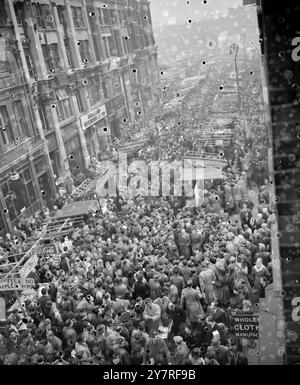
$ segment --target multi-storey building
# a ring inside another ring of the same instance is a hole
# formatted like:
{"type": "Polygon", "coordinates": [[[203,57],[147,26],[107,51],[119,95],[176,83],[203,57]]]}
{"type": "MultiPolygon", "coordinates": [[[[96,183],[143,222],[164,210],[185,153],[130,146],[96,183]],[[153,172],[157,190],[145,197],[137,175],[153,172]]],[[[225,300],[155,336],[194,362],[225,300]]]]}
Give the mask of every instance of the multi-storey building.
{"type": "Polygon", "coordinates": [[[8,3],[2,1],[0,13],[0,233],[13,229],[14,224],[21,215],[31,215],[41,207],[43,200],[48,201],[55,192],[55,186],[53,182],[51,164],[47,147],[37,109],[35,109],[30,87],[22,62],[20,43],[16,38],[14,27],[9,11],[8,3]]]}
{"type": "MultiPolygon", "coordinates": [[[[29,0],[1,0],[2,38],[6,46],[6,58],[1,65],[1,73],[4,79],[0,85],[1,105],[0,124],[6,127],[6,139],[0,139],[0,147],[2,152],[0,171],[4,179],[9,177],[9,169],[12,165],[11,156],[17,165],[21,155],[33,157],[33,150],[40,142],[40,156],[44,154],[43,163],[37,167],[36,178],[31,180],[36,196],[41,199],[46,193],[49,199],[55,192],[54,178],[63,180],[67,175],[75,176],[87,167],[92,156],[100,159],[111,139],[122,135],[122,122],[134,122],[161,100],[160,96],[157,54],[152,28],[150,5],[147,0],[111,0],[107,1],[93,0],[43,0],[36,2],[29,0]],[[9,87],[8,82],[13,82],[14,90],[9,87]],[[40,191],[38,182],[43,177],[40,191]],[[10,64],[9,60],[14,60],[16,64],[10,64]],[[30,143],[29,151],[25,143],[30,143]],[[7,169],[3,166],[7,161],[7,169]],[[11,135],[8,127],[12,128],[11,135]]],[[[10,212],[11,200],[5,196],[7,188],[0,196],[1,207],[10,212]]],[[[8,213],[1,226],[12,223],[19,212],[13,217],[8,213]]],[[[35,164],[33,159],[31,167],[33,173],[35,164]]]]}

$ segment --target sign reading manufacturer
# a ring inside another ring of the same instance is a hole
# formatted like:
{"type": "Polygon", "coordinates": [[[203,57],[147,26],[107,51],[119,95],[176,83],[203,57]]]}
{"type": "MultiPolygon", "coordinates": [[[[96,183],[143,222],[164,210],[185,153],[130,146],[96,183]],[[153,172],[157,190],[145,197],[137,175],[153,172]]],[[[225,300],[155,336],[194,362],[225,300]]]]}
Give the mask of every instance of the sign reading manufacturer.
{"type": "Polygon", "coordinates": [[[232,330],[236,337],[238,338],[259,339],[259,330],[258,315],[242,313],[240,314],[232,315],[232,330]]]}
{"type": "Polygon", "coordinates": [[[23,290],[32,288],[35,284],[35,283],[34,279],[30,278],[25,278],[27,279],[22,280],[19,278],[8,278],[0,281],[0,291],[15,291],[15,290],[19,291],[23,291],[23,290]]]}
{"type": "Polygon", "coordinates": [[[107,114],[105,105],[102,105],[95,110],[81,117],[81,123],[84,130],[86,129],[97,122],[98,121],[104,118],[107,114]]]}

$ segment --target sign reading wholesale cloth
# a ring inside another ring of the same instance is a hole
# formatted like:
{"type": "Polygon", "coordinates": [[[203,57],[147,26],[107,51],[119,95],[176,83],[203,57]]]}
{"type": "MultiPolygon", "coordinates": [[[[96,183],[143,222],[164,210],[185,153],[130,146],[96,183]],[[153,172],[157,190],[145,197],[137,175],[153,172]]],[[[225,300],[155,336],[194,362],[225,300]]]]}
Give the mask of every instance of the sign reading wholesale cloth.
{"type": "Polygon", "coordinates": [[[251,313],[239,313],[241,314],[232,315],[231,318],[231,325],[232,331],[237,338],[259,339],[259,330],[258,315],[255,315],[251,313]]]}
{"type": "Polygon", "coordinates": [[[97,122],[105,117],[106,117],[107,114],[105,105],[102,105],[93,111],[81,117],[81,123],[84,130],[86,129],[97,122]]]}

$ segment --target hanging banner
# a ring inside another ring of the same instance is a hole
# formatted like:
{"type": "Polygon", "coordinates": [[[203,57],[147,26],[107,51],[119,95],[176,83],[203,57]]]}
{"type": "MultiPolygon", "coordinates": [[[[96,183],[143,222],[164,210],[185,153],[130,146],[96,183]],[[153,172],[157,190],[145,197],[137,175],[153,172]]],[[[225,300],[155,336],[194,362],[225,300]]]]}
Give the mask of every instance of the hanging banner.
{"type": "Polygon", "coordinates": [[[0,292],[5,291],[22,291],[26,289],[30,289],[34,287],[35,283],[34,279],[30,278],[25,278],[27,279],[22,280],[18,278],[8,278],[4,280],[0,280],[0,292]]]}
{"type": "Polygon", "coordinates": [[[6,304],[4,298],[0,297],[0,321],[2,321],[6,320],[6,304]]]}
{"type": "Polygon", "coordinates": [[[33,254],[26,262],[20,270],[19,273],[22,278],[25,279],[32,270],[34,269],[38,262],[38,258],[37,254],[33,254]]]}
{"type": "Polygon", "coordinates": [[[6,61],[6,40],[4,38],[0,37],[0,61],[6,61]]]}

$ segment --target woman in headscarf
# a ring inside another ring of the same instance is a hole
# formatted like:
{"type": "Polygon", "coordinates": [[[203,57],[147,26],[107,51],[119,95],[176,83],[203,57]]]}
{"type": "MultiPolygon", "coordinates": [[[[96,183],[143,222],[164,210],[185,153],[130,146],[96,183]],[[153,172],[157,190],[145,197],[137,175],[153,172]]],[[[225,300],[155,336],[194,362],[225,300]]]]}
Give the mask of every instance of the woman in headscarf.
{"type": "Polygon", "coordinates": [[[263,265],[262,258],[258,257],[260,258],[257,258],[256,263],[253,268],[252,271],[253,279],[254,283],[253,287],[256,294],[258,301],[259,299],[260,298],[265,298],[265,288],[270,278],[270,274],[267,268],[263,265]]]}

